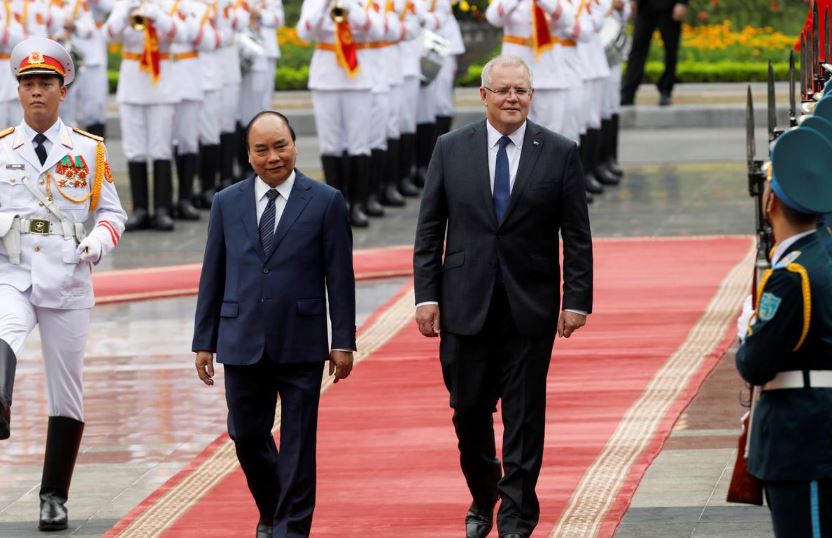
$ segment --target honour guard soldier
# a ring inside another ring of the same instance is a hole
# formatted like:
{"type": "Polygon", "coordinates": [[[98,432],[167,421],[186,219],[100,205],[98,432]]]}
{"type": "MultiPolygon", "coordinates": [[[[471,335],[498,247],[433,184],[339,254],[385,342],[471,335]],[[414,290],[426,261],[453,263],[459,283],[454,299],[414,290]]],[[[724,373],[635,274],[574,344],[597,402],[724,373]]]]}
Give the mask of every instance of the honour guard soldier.
{"type": "Polygon", "coordinates": [[[371,160],[370,133],[366,123],[372,112],[374,75],[365,54],[367,49],[358,47],[358,41],[377,41],[384,36],[384,23],[380,14],[359,0],[304,0],[297,28],[299,38],[318,42],[309,69],[309,88],[312,92],[316,129],[319,139],[322,164],[326,182],[345,193],[350,207],[350,219],[353,226],[366,227],[369,223],[363,208],[369,194],[369,177],[371,160]]]}
{"type": "Polygon", "coordinates": [[[240,61],[242,74],[238,107],[237,140],[237,161],[241,172],[237,180],[246,179],[253,171],[248,161],[248,153],[245,143],[244,128],[258,112],[272,109],[272,97],[274,93],[276,65],[280,52],[277,36],[277,30],[284,25],[285,18],[282,0],[255,0],[249,3],[243,3],[243,8],[249,10],[249,24],[247,29],[238,33],[240,61]]]}
{"type": "Polygon", "coordinates": [[[192,0],[183,0],[178,3],[176,15],[184,22],[186,37],[182,42],[171,43],[171,51],[174,67],[169,74],[175,79],[173,85],[179,93],[180,100],[175,104],[173,135],[175,147],[175,158],[178,187],[178,202],[174,205],[172,216],[177,219],[186,220],[199,220],[199,213],[193,204],[193,185],[196,173],[198,159],[199,119],[203,96],[203,79],[199,61],[200,49],[214,49],[215,41],[211,39],[205,39],[209,8],[206,4],[192,0]]]}
{"type": "Polygon", "coordinates": [[[90,326],[90,313],[93,305],[92,266],[118,244],[126,218],[113,183],[102,138],[67,126],[59,118],[59,107],[76,72],[69,54],[58,43],[44,38],[30,38],[17,45],[11,54],[11,70],[19,81],[19,95],[25,116],[20,124],[0,133],[0,270],[3,274],[0,292],[0,440],[10,437],[12,394],[16,357],[34,326],[39,325],[48,393],[48,425],[44,465],[40,493],[40,530],[58,530],[67,528],[66,501],[84,427],[82,376],[85,346],[90,326]],[[87,235],[84,224],[93,211],[95,224],[87,235]]]}
{"type": "Polygon", "coordinates": [[[107,74],[107,38],[103,30],[107,16],[113,8],[116,0],[72,0],[73,10],[80,4],[79,10],[88,10],[95,27],[91,33],[85,37],[76,32],[72,40],[72,46],[76,48],[83,59],[83,68],[79,70],[70,95],[74,95],[77,104],[75,119],[84,130],[102,137],[106,135],[106,114],[109,85],[107,74]]]}
{"type": "Polygon", "coordinates": [[[783,134],[774,145],[771,165],[763,196],[764,211],[773,231],[776,246],[771,257],[772,268],[764,273],[758,284],[756,308],[747,326],[747,332],[736,355],[736,365],[741,377],[758,388],[749,427],[748,471],[763,482],[776,537],[832,536],[832,364],[832,260],[824,248],[815,226],[819,214],[832,212],[832,185],[829,181],[828,163],[832,150],[831,142],[815,130],[801,127],[783,134]]]}
{"type": "Polygon", "coordinates": [[[222,44],[218,52],[220,64],[220,75],[223,81],[221,96],[220,120],[221,124],[220,143],[221,147],[220,160],[220,177],[223,188],[235,182],[234,163],[239,153],[238,148],[241,143],[237,138],[237,128],[241,82],[242,78],[238,47],[236,43],[236,34],[249,26],[249,13],[244,9],[242,0],[218,0],[217,28],[221,35],[222,44]]]}
{"type": "Polygon", "coordinates": [[[122,41],[123,47],[117,94],[121,123],[122,142],[127,163],[134,209],[126,227],[128,231],[152,228],[169,232],[175,228],[171,215],[172,199],[172,135],[175,104],[181,99],[169,71],[174,68],[169,45],[175,38],[184,39],[187,35],[180,17],[171,17],[173,3],[166,0],[120,0],[114,8],[105,25],[109,39],[122,41]],[[153,163],[154,195],[154,214],[152,220],[149,212],[148,157],[153,163]]]}
{"type": "MultiPolygon", "coordinates": [[[[618,143],[621,81],[622,71],[621,57],[610,64],[608,56],[610,71],[609,78],[603,86],[603,107],[601,125],[601,137],[599,163],[596,169],[596,177],[602,184],[615,185],[619,183],[623,173],[617,159],[618,143]]],[[[623,28],[631,16],[631,3],[625,0],[614,0],[610,11],[607,17],[613,19],[623,28]]]]}
{"type": "Polygon", "coordinates": [[[209,209],[217,186],[217,178],[220,168],[221,146],[220,148],[221,115],[216,112],[222,108],[222,94],[223,80],[221,74],[221,56],[222,36],[218,29],[218,19],[220,15],[217,2],[210,0],[197,0],[205,4],[208,9],[207,16],[200,23],[202,34],[199,61],[203,99],[199,114],[199,160],[200,194],[194,197],[194,205],[201,209],[209,209]]]}
{"type": "Polygon", "coordinates": [[[10,73],[10,52],[23,38],[22,26],[17,21],[11,8],[11,2],[4,1],[5,9],[0,9],[0,125],[0,129],[15,124],[19,115],[20,105],[17,94],[17,82],[10,73]]]}

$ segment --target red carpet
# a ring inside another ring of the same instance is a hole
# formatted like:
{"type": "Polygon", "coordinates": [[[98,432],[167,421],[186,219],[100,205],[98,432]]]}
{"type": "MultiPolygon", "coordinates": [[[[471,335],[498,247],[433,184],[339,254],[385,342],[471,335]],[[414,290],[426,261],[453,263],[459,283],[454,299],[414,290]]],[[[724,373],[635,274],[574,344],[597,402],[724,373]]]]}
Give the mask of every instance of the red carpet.
{"type": "MultiPolygon", "coordinates": [[[[639,240],[602,240],[596,242],[596,304],[588,325],[569,340],[557,340],[550,371],[546,452],[538,489],[543,513],[536,536],[611,536],[647,466],[658,453],[673,424],[709,371],[731,342],[736,311],[747,290],[751,270],[749,237],[639,240]]],[[[462,519],[470,499],[458,467],[458,456],[437,356],[438,340],[420,337],[412,321],[412,295],[406,289],[400,301],[394,300],[364,326],[363,337],[368,338],[385,328],[399,328],[374,341],[379,347],[356,368],[351,379],[323,395],[320,416],[318,466],[318,499],[312,536],[347,537],[351,536],[396,537],[459,536],[463,531],[462,519]],[[393,310],[407,314],[388,322],[393,310]]],[[[141,504],[107,535],[180,536],[250,536],[258,516],[226,438],[222,437],[186,469],[141,504]],[[230,472],[215,476],[214,469],[226,465],[230,472]],[[176,502],[166,492],[182,490],[176,502]]]]}
{"type": "MultiPolygon", "coordinates": [[[[201,264],[176,265],[175,266],[98,272],[94,274],[93,281],[97,304],[101,304],[191,295],[195,295],[198,288],[201,264]]],[[[358,281],[412,275],[412,250],[408,247],[388,247],[382,248],[357,250],[354,254],[354,269],[358,281]]]]}

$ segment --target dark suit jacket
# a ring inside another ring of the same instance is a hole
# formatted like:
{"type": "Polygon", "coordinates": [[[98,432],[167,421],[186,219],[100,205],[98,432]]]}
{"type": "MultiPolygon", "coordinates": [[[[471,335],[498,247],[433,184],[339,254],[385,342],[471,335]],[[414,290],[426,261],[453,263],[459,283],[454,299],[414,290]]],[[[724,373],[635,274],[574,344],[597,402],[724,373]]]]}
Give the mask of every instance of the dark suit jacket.
{"type": "Polygon", "coordinates": [[[498,225],[493,208],[488,162],[486,121],[481,121],[439,137],[427,172],[414,248],[415,302],[439,301],[442,329],[456,334],[473,335],[480,331],[486,318],[499,266],[515,323],[523,335],[551,336],[555,332],[561,303],[560,296],[559,233],[563,234],[564,252],[563,308],[590,312],[592,307],[592,249],[583,175],[576,143],[528,121],[518,169],[504,221],[498,225]],[[447,228],[446,254],[443,263],[442,250],[447,228]]]}
{"type": "Polygon", "coordinates": [[[285,363],[325,361],[329,353],[326,312],[327,294],[332,325],[332,349],[355,349],[355,283],[352,262],[352,236],[344,200],[337,190],[308,178],[296,169],[296,179],[275,233],[274,247],[269,257],[265,257],[259,238],[253,176],[218,193],[213,201],[199,289],[192,349],[216,352],[218,363],[245,365],[259,362],[265,351],[274,362],[285,363]]]}
{"type": "Polygon", "coordinates": [[[688,5],[689,0],[638,0],[637,4],[639,8],[649,7],[657,11],[665,10],[670,11],[677,4],[681,4],[688,5]]]}
{"type": "MultiPolygon", "coordinates": [[[[780,371],[832,370],[832,279],[832,263],[821,236],[817,232],[800,239],[788,248],[784,256],[799,254],[790,267],[778,263],[765,285],[757,319],[736,355],[736,364],[741,377],[755,385],[763,385],[772,380],[780,371]],[[811,301],[805,301],[799,267],[804,268],[808,276],[811,301]]],[[[753,475],[767,481],[806,481],[832,478],[832,388],[800,388],[763,391],[755,409],[751,434],[748,468],[753,475]]]]}

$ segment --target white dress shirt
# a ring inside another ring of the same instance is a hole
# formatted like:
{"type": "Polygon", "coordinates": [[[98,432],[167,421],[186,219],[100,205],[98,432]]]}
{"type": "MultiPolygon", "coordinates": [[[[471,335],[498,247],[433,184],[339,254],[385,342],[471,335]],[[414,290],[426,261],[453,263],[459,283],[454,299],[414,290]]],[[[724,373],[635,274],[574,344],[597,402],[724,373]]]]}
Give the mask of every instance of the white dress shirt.
{"type": "MultiPolygon", "coordinates": [[[[509,163],[510,185],[510,193],[513,188],[519,164],[522,147],[526,129],[526,121],[517,130],[507,136],[511,139],[511,143],[507,144],[506,151],[509,163]]],[[[488,158],[490,181],[492,196],[494,191],[495,171],[497,154],[499,150],[499,140],[504,136],[500,133],[487,121],[486,123],[487,133],[487,138],[488,158]]]]}
{"type": "MultiPolygon", "coordinates": [[[[60,121],[56,121],[48,130],[43,133],[46,137],[48,139],[42,143],[48,156],[55,142],[60,139],[62,126],[60,121]]],[[[22,123],[24,134],[24,138],[30,142],[33,149],[37,146],[33,140],[38,133],[33,129],[24,121],[22,123]]]]}
{"type": "MultiPolygon", "coordinates": [[[[280,195],[275,199],[275,231],[289,198],[295,179],[295,171],[293,170],[287,179],[275,188],[280,195]]],[[[256,212],[258,228],[259,227],[260,219],[268,204],[268,198],[265,194],[273,188],[267,184],[257,175],[255,179],[256,212]]]]}

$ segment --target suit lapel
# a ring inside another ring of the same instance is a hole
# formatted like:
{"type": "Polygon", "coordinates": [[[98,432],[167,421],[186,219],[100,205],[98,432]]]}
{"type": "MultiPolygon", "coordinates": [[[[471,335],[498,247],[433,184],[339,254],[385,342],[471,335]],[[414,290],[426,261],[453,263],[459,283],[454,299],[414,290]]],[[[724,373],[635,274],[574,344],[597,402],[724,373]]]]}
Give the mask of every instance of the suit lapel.
{"type": "Polygon", "coordinates": [[[269,259],[279,247],[286,234],[305,208],[311,198],[309,181],[312,181],[297,170],[294,184],[277,226],[275,233],[272,251],[269,256],[269,259]]]}
{"type": "Polygon", "coordinates": [[[518,201],[523,190],[529,182],[532,173],[541,153],[543,146],[543,142],[539,126],[527,120],[527,126],[517,172],[506,212],[504,216],[503,223],[508,220],[514,208],[518,205],[518,201]]]}
{"type": "Polygon", "coordinates": [[[474,158],[470,161],[474,169],[475,186],[483,200],[483,206],[486,210],[493,225],[496,228],[498,224],[494,212],[489,166],[488,141],[486,122],[484,121],[473,126],[471,130],[471,144],[475,151],[474,158]]]}
{"type": "Polygon", "coordinates": [[[255,176],[252,176],[239,184],[237,188],[237,200],[238,212],[243,222],[243,226],[247,236],[253,245],[261,260],[265,261],[265,255],[260,241],[257,220],[257,212],[254,185],[255,176]]]}

